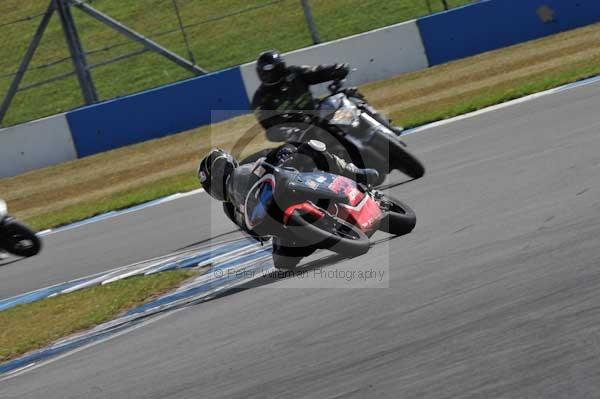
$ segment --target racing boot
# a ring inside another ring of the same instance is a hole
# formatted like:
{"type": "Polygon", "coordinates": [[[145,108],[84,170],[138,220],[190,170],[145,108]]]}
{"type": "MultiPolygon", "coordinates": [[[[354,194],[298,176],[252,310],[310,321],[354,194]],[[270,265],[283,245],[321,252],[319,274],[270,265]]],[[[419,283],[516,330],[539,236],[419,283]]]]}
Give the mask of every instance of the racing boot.
{"type": "Polygon", "coordinates": [[[360,183],[367,185],[377,185],[380,181],[379,177],[379,173],[376,169],[366,168],[362,169],[357,167],[355,164],[347,162],[343,159],[334,154],[330,154],[337,165],[337,169],[339,170],[341,175],[352,179],[360,183]]]}

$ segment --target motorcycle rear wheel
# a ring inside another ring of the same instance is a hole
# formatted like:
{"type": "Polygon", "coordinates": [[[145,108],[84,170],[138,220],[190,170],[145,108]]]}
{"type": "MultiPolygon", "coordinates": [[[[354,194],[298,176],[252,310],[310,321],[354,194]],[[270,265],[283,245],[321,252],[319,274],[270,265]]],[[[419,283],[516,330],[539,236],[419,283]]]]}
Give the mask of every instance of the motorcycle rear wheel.
{"type": "Polygon", "coordinates": [[[3,234],[5,242],[1,245],[4,250],[18,256],[29,257],[36,255],[41,251],[41,241],[33,231],[23,224],[17,221],[11,221],[11,222],[2,227],[5,231],[3,234]]]}

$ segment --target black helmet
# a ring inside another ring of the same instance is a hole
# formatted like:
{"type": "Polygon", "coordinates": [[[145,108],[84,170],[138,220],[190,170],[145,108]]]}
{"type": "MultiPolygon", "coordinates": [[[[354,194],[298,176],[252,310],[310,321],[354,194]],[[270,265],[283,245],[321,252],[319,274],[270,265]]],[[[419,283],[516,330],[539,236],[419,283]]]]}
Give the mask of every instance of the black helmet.
{"type": "Polygon", "coordinates": [[[233,170],[238,166],[238,162],[234,159],[232,155],[223,150],[218,148],[214,148],[202,159],[198,168],[198,177],[202,186],[206,192],[214,198],[220,201],[227,201],[226,188],[227,179],[233,170]]]}
{"type": "Polygon", "coordinates": [[[266,85],[274,85],[280,83],[285,76],[286,70],[286,66],[284,61],[280,54],[276,51],[272,50],[261,53],[257,61],[257,73],[262,83],[266,85]]]}

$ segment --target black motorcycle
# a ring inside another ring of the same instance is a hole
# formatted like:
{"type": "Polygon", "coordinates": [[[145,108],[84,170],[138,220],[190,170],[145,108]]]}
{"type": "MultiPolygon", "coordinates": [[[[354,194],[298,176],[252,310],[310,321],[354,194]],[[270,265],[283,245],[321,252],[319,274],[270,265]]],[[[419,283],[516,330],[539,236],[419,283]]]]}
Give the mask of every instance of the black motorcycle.
{"type": "Polygon", "coordinates": [[[247,193],[244,205],[245,217],[248,229],[263,237],[273,237],[273,259],[276,267],[285,269],[295,267],[303,257],[310,255],[317,249],[326,249],[350,257],[358,256],[367,252],[371,245],[369,238],[375,231],[380,230],[396,235],[404,235],[412,231],[416,224],[416,217],[413,211],[405,204],[391,197],[345,177],[324,172],[300,172],[294,168],[276,167],[261,161],[254,168],[253,173],[260,177],[247,193]]]}
{"type": "Polygon", "coordinates": [[[18,256],[26,257],[30,257],[38,254],[42,246],[40,238],[28,227],[7,214],[7,207],[5,202],[0,199],[0,249],[18,256]]]}
{"type": "MultiPolygon", "coordinates": [[[[325,143],[329,152],[333,153],[362,168],[373,168],[379,172],[380,180],[375,184],[380,184],[392,170],[398,170],[414,179],[422,177],[425,173],[425,168],[419,159],[408,151],[405,144],[398,138],[398,134],[388,124],[377,119],[377,115],[356,88],[343,88],[342,81],[336,81],[329,85],[329,90],[331,94],[321,100],[316,111],[291,112],[282,116],[293,123],[301,123],[310,127],[305,129],[299,128],[291,128],[281,137],[281,141],[294,142],[307,142],[312,139],[316,139],[325,143]]],[[[267,154],[271,149],[266,149],[245,159],[242,163],[252,162],[267,154]]]]}

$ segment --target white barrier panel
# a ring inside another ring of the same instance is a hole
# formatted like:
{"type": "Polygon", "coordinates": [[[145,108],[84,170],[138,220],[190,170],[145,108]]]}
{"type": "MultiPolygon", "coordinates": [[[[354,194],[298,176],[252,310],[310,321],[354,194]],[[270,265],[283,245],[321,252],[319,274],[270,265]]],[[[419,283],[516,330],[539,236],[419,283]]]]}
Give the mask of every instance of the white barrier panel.
{"type": "MultiPolygon", "coordinates": [[[[415,21],[413,20],[314,46],[284,54],[287,65],[314,65],[332,63],[349,63],[351,67],[358,69],[350,74],[347,83],[349,85],[357,85],[389,78],[407,72],[424,69],[429,66],[419,29],[415,21]]],[[[255,69],[255,62],[240,66],[244,83],[250,102],[259,84],[255,69]]],[[[315,94],[319,95],[324,93],[325,86],[315,88],[315,94]]]]}
{"type": "Polygon", "coordinates": [[[0,178],[9,177],[32,170],[76,159],[77,156],[65,114],[61,114],[0,130],[0,178]]]}

